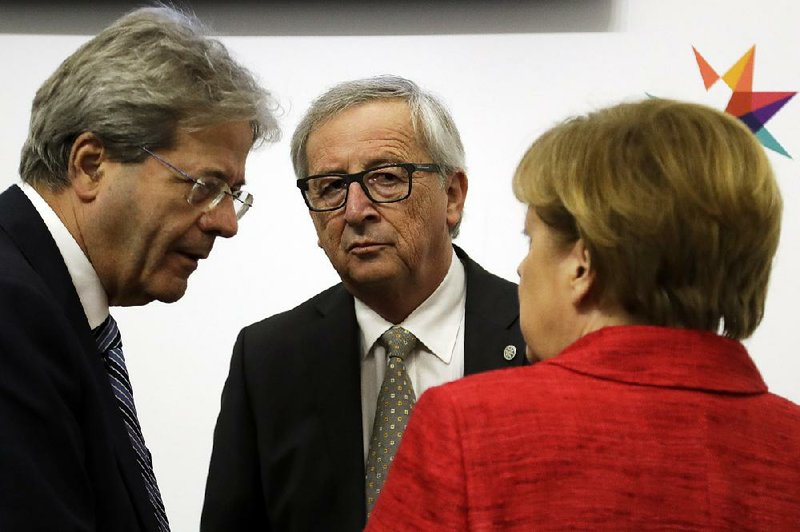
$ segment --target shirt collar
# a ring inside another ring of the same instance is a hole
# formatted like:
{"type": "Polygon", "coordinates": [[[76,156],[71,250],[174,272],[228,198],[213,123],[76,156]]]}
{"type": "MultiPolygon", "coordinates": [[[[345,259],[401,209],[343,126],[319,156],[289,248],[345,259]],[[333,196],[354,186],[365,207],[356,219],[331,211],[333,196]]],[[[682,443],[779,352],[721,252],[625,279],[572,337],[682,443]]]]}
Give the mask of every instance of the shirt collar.
{"type": "MultiPolygon", "coordinates": [[[[463,265],[453,251],[450,266],[446,275],[435,291],[402,322],[398,324],[415,335],[425,349],[429,351],[445,363],[450,362],[458,333],[463,321],[466,292],[466,278],[463,265]]],[[[359,299],[355,298],[355,315],[361,331],[362,345],[362,358],[366,358],[372,351],[373,346],[384,332],[394,325],[383,318],[359,299]]]]}
{"type": "Polygon", "coordinates": [[[36,209],[53,238],[65,263],[74,285],[90,327],[94,329],[102,323],[109,314],[109,310],[107,296],[100,280],[90,262],[72,235],[55,212],[36,190],[27,183],[23,183],[20,187],[36,209]]]}

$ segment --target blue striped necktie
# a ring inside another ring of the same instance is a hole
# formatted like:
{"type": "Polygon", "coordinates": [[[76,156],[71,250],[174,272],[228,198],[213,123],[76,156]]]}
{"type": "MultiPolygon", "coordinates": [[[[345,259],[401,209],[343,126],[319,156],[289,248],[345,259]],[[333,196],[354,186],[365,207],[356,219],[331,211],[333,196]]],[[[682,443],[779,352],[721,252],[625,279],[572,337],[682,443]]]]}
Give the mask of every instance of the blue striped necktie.
{"type": "Polygon", "coordinates": [[[169,526],[165,510],[153,471],[150,451],[147,450],[138,420],[133,399],[133,393],[124,359],[120,332],[114,319],[109,315],[104,322],[93,331],[99,350],[102,355],[118,408],[121,414],[143,478],[149,499],[153,506],[160,532],[169,532],[169,526]]]}

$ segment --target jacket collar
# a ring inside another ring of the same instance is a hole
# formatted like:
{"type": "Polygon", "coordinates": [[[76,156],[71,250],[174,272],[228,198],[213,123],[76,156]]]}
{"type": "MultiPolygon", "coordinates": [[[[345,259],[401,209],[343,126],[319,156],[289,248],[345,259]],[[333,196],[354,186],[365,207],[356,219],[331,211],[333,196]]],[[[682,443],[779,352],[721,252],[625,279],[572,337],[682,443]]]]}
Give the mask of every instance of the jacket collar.
{"type": "Polygon", "coordinates": [[[673,328],[649,326],[615,326],[604,328],[580,338],[555,357],[543,362],[603,379],[631,384],[743,394],[758,394],[767,392],[767,387],[743,345],[739,342],[710,332],[673,328]]]}

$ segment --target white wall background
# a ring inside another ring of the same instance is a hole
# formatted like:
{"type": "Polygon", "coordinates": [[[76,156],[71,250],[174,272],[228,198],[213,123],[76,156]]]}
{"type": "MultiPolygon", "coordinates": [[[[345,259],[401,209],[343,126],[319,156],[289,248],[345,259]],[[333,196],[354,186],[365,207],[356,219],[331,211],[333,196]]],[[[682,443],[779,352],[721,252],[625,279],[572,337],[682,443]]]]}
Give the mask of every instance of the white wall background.
{"type": "MultiPolygon", "coordinates": [[[[536,135],[566,116],[623,100],[653,95],[680,98],[723,107],[730,95],[722,84],[706,94],[690,46],[695,45],[718,71],[726,71],[751,45],[756,44],[754,91],[800,90],[800,3],[791,2],[608,0],[599,9],[588,2],[540,2],[525,16],[540,17],[530,21],[531,32],[520,33],[514,18],[495,16],[492,33],[482,33],[481,24],[491,12],[457,13],[465,34],[391,35],[357,35],[358,7],[350,6],[352,18],[339,22],[352,36],[323,35],[315,36],[227,36],[222,39],[242,62],[250,67],[284,104],[284,141],[254,153],[248,161],[248,180],[257,204],[244,220],[237,238],[218,242],[210,259],[193,275],[187,295],[177,304],[113,310],[122,330],[140,416],[175,532],[197,530],[215,420],[233,341],[241,326],[290,308],[338,280],[317,243],[305,206],[296,189],[288,155],[288,137],[311,99],[337,81],[383,73],[403,74],[439,94],[450,106],[466,145],[470,182],[466,216],[458,243],[487,268],[513,281],[527,242],[521,235],[524,209],[514,200],[509,183],[517,161],[536,135]],[[556,31],[547,33],[548,17],[556,31]]],[[[796,306],[800,298],[800,250],[796,244],[800,231],[800,181],[798,161],[772,154],[771,158],[784,194],[785,209],[782,241],[775,264],[764,324],[747,344],[770,389],[800,403],[800,359],[795,346],[796,306]]],[[[0,25],[0,119],[0,190],[17,181],[18,152],[26,135],[30,103],[38,86],[95,28],[78,36],[31,33],[23,23],[17,30],[0,25]]],[[[767,127],[795,158],[800,158],[800,96],[774,117],[767,127]]],[[[448,15],[441,7],[414,7],[420,19],[448,15]]],[[[17,21],[42,20],[42,12],[8,11],[17,21]]],[[[269,7],[244,8],[241,20],[268,14],[269,7]]],[[[326,8],[317,6],[316,15],[324,20],[326,8]]],[[[446,17],[438,27],[448,27],[446,17]]]]}

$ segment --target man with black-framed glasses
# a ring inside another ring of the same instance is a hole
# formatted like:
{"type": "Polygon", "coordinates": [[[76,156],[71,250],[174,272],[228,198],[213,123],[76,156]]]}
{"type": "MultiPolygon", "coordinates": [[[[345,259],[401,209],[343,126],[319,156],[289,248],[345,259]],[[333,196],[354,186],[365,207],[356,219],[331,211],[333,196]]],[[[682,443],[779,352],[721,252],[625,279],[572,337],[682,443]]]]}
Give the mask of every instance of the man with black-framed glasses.
{"type": "Polygon", "coordinates": [[[318,241],[343,282],[290,310],[243,329],[236,343],[216,431],[201,527],[206,532],[234,530],[361,530],[380,490],[414,402],[425,389],[471,373],[525,363],[524,346],[519,329],[516,286],[483,270],[451,241],[458,231],[468,187],[462,143],[452,119],[440,101],[408,80],[392,75],[340,83],[317,99],[301,121],[292,139],[292,156],[299,189],[317,232],[318,241]]]}
{"type": "Polygon", "coordinates": [[[0,193],[0,531],[67,530],[130,532],[168,532],[168,507],[162,497],[154,464],[139,421],[125,356],[146,354],[123,352],[122,337],[108,307],[144,305],[152,301],[174,302],[183,296],[190,276],[210,252],[216,239],[235,236],[241,218],[254,201],[244,189],[244,163],[255,143],[275,139],[278,133],[272,98],[196,19],[166,6],[138,9],[121,18],[71,54],[39,88],[32,104],[30,127],[20,163],[21,182],[0,193]]]}

